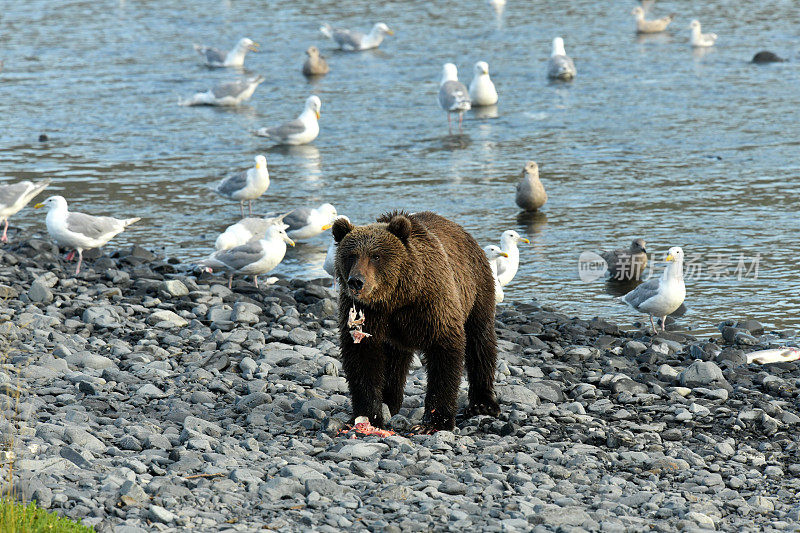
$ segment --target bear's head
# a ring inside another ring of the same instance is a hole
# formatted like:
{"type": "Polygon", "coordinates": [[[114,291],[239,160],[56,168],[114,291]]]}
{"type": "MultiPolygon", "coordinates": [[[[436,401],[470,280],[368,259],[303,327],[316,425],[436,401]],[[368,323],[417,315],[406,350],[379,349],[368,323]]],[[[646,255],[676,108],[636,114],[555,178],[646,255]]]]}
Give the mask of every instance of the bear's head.
{"type": "Polygon", "coordinates": [[[393,215],[388,223],[379,223],[362,226],[355,226],[345,219],[337,219],[333,225],[332,232],[337,245],[336,262],[336,275],[342,288],[351,298],[365,305],[385,303],[391,300],[406,267],[409,254],[407,246],[413,223],[403,214],[393,215]]]}

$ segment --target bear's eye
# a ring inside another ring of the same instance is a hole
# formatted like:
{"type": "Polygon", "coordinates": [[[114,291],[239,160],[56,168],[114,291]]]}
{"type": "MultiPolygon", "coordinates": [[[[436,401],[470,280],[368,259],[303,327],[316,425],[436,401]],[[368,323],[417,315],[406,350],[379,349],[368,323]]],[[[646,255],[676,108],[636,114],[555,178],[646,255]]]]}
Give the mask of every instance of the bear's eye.
{"type": "Polygon", "coordinates": [[[375,253],[376,254],[372,254],[371,259],[371,260],[376,262],[380,260],[380,258],[381,258],[379,254],[375,253]]]}

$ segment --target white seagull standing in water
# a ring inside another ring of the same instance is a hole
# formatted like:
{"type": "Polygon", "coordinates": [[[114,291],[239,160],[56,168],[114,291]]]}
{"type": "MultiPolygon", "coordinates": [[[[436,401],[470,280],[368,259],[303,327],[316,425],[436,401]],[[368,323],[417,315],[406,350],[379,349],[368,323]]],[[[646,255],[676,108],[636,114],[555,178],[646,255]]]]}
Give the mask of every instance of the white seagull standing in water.
{"type": "MultiPolygon", "coordinates": [[[[42,203],[35,204],[35,208],[47,207],[46,225],[48,232],[55,242],[60,246],[76,250],[79,258],[75,274],[79,274],[82,261],[82,250],[100,248],[128,226],[140,220],[140,218],[118,219],[106,216],[95,216],[77,212],[70,212],[65,198],[61,196],[51,196],[42,203]]],[[[74,251],[67,256],[68,261],[74,257],[74,251]]]]}
{"type": "Polygon", "coordinates": [[[358,51],[376,48],[381,44],[386,35],[394,35],[394,32],[384,23],[375,23],[368,35],[361,32],[344,29],[334,29],[328,24],[323,24],[320,28],[320,32],[325,36],[335,42],[342,50],[349,51],[358,51]]]}
{"type": "Polygon", "coordinates": [[[490,78],[489,73],[489,68],[487,63],[483,61],[478,61],[474,67],[474,75],[469,87],[469,93],[472,106],[491,106],[496,104],[498,100],[498,95],[494,84],[490,78]]]}
{"type": "Polygon", "coordinates": [[[622,301],[634,309],[638,311],[649,315],[653,334],[657,333],[656,327],[652,320],[654,316],[662,318],[662,331],[665,330],[665,317],[677,310],[684,301],[686,293],[683,272],[684,253],[680,247],[671,247],[665,259],[668,264],[660,278],[653,278],[641,284],[622,297],[622,301]]]}
{"type": "Polygon", "coordinates": [[[438,97],[438,101],[441,107],[447,112],[449,130],[451,133],[451,113],[458,113],[459,131],[461,131],[461,126],[463,118],[463,113],[471,109],[471,104],[469,92],[464,84],[458,81],[457,67],[452,63],[447,63],[443,66],[442,75],[438,97]]]}
{"type": "Polygon", "coordinates": [[[572,59],[566,55],[563,38],[559,37],[553,39],[551,56],[548,62],[548,78],[555,79],[566,81],[572,80],[575,76],[577,72],[572,59]]]}
{"type": "Polygon", "coordinates": [[[194,48],[202,57],[206,66],[215,68],[222,67],[242,67],[245,59],[246,54],[250,51],[257,52],[259,45],[255,42],[248,38],[242,38],[232,50],[228,52],[220,50],[216,48],[194,44],[194,48]]]}
{"type": "Polygon", "coordinates": [[[297,119],[287,122],[277,127],[261,128],[255,132],[256,135],[273,139],[279,144],[288,145],[300,145],[307,144],[316,139],[319,133],[319,121],[321,110],[321,100],[315,95],[311,95],[306,101],[304,109],[297,119]]]}
{"type": "Polygon", "coordinates": [[[23,209],[32,199],[43,191],[50,184],[50,179],[46,179],[35,183],[28,181],[24,181],[16,183],[0,185],[0,220],[5,223],[0,242],[8,242],[7,232],[8,228],[8,218],[23,209]]]}
{"type": "Polygon", "coordinates": [[[701,33],[701,23],[696,19],[691,21],[689,28],[691,29],[691,45],[694,47],[710,47],[714,45],[718,37],[715,33],[707,33],[705,34],[701,33]]]}
{"type": "Polygon", "coordinates": [[[266,159],[262,154],[255,157],[255,167],[232,175],[222,180],[215,189],[218,194],[240,202],[241,215],[244,219],[244,202],[248,200],[249,210],[249,214],[252,214],[252,200],[256,199],[262,195],[268,189],[270,182],[266,159]]]}
{"type": "Polygon", "coordinates": [[[237,106],[250,99],[255,90],[266,78],[259,76],[223,83],[206,92],[198,93],[185,100],[179,100],[179,105],[184,106],[196,106],[200,105],[223,106],[237,106]]]}

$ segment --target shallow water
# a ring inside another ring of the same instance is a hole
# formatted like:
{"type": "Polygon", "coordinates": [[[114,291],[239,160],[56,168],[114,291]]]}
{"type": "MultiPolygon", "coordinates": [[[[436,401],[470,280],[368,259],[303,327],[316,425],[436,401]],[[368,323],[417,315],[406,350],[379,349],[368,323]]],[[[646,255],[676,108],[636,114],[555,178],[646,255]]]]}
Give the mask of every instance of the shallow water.
{"type": "MultiPolygon", "coordinates": [[[[108,246],[137,242],[190,262],[211,252],[216,234],[238,219],[238,205],[215,196],[210,187],[227,171],[248,168],[255,154],[266,153],[272,181],[268,194],[256,204],[258,213],[329,201],[356,222],[368,222],[386,209],[434,210],[461,223],[484,245],[495,242],[504,229],[515,229],[532,241],[521,247],[522,265],[516,279],[506,289],[507,301],[538,297],[568,314],[612,318],[625,326],[643,318],[616,302],[602,281],[581,282],[576,265],[580,252],[626,246],[633,237],[645,237],[650,252],[662,259],[668,247],[679,244],[701,272],[687,278],[687,312],[679,324],[697,334],[709,334],[725,318],[752,317],[775,329],[799,328],[798,229],[800,150],[796,120],[800,101],[795,23],[800,17],[800,4],[779,0],[762,6],[740,0],[703,2],[692,9],[680,2],[657,2],[653,14],[678,13],[668,35],[636,38],[630,2],[602,8],[594,1],[532,3],[511,0],[500,17],[482,0],[469,0],[454,14],[452,2],[332,2],[194,2],[190,9],[181,2],[19,2],[6,5],[0,21],[0,96],[3,130],[0,134],[0,180],[53,178],[49,192],[66,196],[73,210],[144,218],[108,246]],[[247,56],[247,69],[267,77],[246,106],[236,109],[178,107],[177,100],[237,75],[233,70],[206,70],[191,47],[193,42],[228,48],[244,35],[261,43],[262,53],[247,56]],[[455,61],[466,84],[478,59],[487,61],[501,97],[494,119],[467,114],[462,135],[448,135],[446,116],[435,102],[442,63],[455,61]],[[249,132],[296,116],[311,92],[323,99],[321,135],[311,146],[275,149],[249,132]],[[363,29],[380,19],[397,31],[377,51],[354,54],[337,52],[316,32],[320,22],[363,29]],[[521,218],[514,202],[514,186],[526,160],[537,160],[550,199],[539,215],[521,218]],[[551,38],[561,34],[579,72],[572,84],[549,84],[544,76],[551,38]],[[316,43],[332,65],[330,75],[309,84],[300,73],[306,46],[316,43]],[[695,17],[720,38],[715,48],[696,54],[688,44],[688,22],[695,17]],[[759,67],[747,62],[762,48],[790,58],[793,62],[759,67]],[[759,255],[759,269],[738,279],[734,272],[741,256],[747,269],[759,255]],[[36,141],[43,131],[51,140],[36,141]]],[[[291,250],[276,272],[291,276],[319,277],[328,236],[291,250]]],[[[12,239],[44,230],[44,213],[27,208],[12,220],[12,239]]]]}

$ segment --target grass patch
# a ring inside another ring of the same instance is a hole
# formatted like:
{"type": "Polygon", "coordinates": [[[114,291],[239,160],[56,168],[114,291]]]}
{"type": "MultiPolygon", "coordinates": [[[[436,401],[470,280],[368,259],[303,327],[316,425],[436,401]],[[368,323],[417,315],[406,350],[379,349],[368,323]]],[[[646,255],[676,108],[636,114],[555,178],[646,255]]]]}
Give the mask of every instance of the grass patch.
{"type": "Polygon", "coordinates": [[[35,503],[22,504],[3,497],[0,501],[0,533],[95,533],[94,527],[89,527],[59,516],[55,513],[37,507],[35,503]]]}

